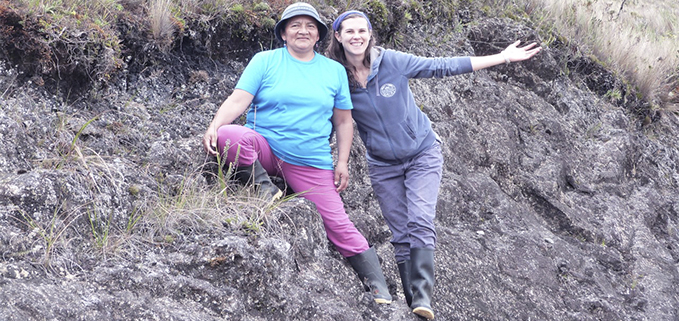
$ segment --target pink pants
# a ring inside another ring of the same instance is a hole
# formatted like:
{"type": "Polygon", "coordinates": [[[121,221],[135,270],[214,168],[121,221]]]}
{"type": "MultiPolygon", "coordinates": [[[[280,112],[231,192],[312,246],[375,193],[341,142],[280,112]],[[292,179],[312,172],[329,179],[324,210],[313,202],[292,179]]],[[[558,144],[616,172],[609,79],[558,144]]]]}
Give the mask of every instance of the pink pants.
{"type": "Polygon", "coordinates": [[[269,175],[282,177],[294,191],[315,204],[324,224],[327,237],[344,257],[350,257],[363,252],[369,248],[367,241],[350,220],[345,211],[343,202],[334,185],[334,171],[290,164],[283,161],[273,154],[266,139],[254,130],[238,125],[226,125],[218,128],[218,146],[220,153],[224,156],[224,149],[227,145],[226,161],[237,167],[253,164],[258,159],[269,175]]]}

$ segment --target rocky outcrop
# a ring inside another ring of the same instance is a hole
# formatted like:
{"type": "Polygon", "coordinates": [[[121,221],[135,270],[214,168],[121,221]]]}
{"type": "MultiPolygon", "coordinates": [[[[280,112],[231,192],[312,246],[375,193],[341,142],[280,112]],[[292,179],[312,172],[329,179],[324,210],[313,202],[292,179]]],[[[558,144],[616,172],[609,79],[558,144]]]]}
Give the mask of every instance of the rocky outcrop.
{"type": "MultiPolygon", "coordinates": [[[[237,60],[181,59],[177,52],[172,64],[155,64],[115,79],[110,85],[76,99],[22,79],[19,68],[2,59],[0,70],[0,281],[1,320],[417,320],[404,303],[387,228],[372,195],[360,140],[357,135],[351,154],[351,187],[342,194],[351,218],[378,251],[390,290],[397,299],[391,306],[375,306],[346,261],[329,245],[313,204],[294,197],[271,210],[260,205],[223,201],[223,211],[263,211],[257,222],[235,222],[214,217],[214,209],[190,203],[219,186],[215,161],[205,157],[200,144],[201,135],[221,101],[229,94],[245,64],[237,60]],[[167,207],[175,213],[163,217],[167,207]]],[[[618,100],[605,96],[608,90],[627,87],[601,66],[571,52],[572,47],[556,41],[529,62],[499,66],[460,77],[413,80],[412,90],[444,142],[445,164],[437,211],[436,287],[433,306],[440,320],[676,320],[679,316],[678,272],[679,122],[675,113],[652,110],[630,92],[618,100]]],[[[463,32],[452,33],[436,23],[407,25],[397,48],[421,55],[481,55],[495,53],[514,40],[541,41],[535,30],[512,21],[469,16],[462,10],[459,18],[474,20],[463,32]]]]}

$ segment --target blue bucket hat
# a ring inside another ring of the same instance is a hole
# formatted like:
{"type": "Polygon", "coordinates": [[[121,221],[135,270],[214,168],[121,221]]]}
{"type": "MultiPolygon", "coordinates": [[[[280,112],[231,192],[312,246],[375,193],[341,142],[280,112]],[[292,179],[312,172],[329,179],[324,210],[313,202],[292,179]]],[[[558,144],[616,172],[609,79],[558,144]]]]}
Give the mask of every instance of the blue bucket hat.
{"type": "Polygon", "coordinates": [[[274,30],[275,36],[279,41],[283,42],[281,35],[281,30],[285,24],[288,19],[298,16],[303,15],[309,16],[313,18],[318,22],[319,28],[319,41],[322,41],[326,36],[328,32],[328,29],[324,22],[322,22],[320,17],[318,13],[314,7],[307,3],[301,2],[297,2],[287,7],[284,11],[279,22],[275,25],[274,30]]]}

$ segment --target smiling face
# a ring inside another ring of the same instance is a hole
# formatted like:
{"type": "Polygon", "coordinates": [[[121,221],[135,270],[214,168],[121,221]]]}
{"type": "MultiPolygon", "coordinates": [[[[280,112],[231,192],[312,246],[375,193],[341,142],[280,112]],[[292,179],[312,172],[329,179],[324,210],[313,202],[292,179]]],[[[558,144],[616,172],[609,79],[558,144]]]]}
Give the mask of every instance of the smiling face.
{"type": "Polygon", "coordinates": [[[300,54],[307,54],[313,52],[316,42],[319,41],[319,31],[315,21],[312,17],[306,16],[295,16],[297,17],[290,18],[281,34],[281,38],[286,42],[288,49],[300,54]]]}
{"type": "Polygon", "coordinates": [[[340,30],[335,32],[335,36],[338,42],[342,44],[346,56],[354,56],[360,59],[364,56],[367,48],[370,42],[371,32],[368,26],[368,22],[363,17],[358,16],[354,17],[350,17],[341,22],[340,30]]]}

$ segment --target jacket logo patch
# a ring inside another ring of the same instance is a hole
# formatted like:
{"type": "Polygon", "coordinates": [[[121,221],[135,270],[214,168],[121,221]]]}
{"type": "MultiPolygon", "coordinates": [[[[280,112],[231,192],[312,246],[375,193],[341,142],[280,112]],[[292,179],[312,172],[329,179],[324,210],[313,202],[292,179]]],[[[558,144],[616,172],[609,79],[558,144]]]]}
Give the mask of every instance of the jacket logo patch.
{"type": "Polygon", "coordinates": [[[389,83],[385,84],[380,87],[380,94],[384,97],[393,97],[396,92],[396,88],[393,84],[389,83]]]}

